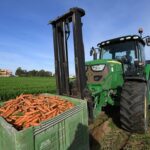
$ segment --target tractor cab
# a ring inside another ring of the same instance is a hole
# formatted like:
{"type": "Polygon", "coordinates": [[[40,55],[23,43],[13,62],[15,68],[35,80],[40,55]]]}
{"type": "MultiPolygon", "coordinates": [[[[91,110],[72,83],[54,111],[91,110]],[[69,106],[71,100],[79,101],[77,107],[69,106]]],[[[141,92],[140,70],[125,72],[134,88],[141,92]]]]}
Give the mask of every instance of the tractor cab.
{"type": "MultiPolygon", "coordinates": [[[[98,49],[99,57],[99,58],[97,61],[96,65],[91,67],[92,69],[94,66],[94,70],[101,72],[106,72],[106,67],[103,66],[105,66],[111,62],[116,64],[120,63],[122,65],[122,69],[124,77],[127,79],[138,78],[142,78],[144,75],[144,68],[148,61],[146,61],[145,56],[145,47],[146,43],[149,47],[149,37],[145,37],[146,41],[142,36],[136,35],[127,35],[129,36],[125,36],[109,40],[105,41],[102,42],[97,45],[99,47],[95,49],[92,47],[90,54],[92,55],[93,52],[93,61],[91,61],[91,63],[86,63],[86,71],[87,69],[89,64],[90,64],[94,63],[97,58],[97,54],[96,49],[98,49]]],[[[98,80],[98,77],[95,79],[98,80]]],[[[113,67],[112,70],[114,69],[113,67]]]]}
{"type": "Polygon", "coordinates": [[[145,66],[145,56],[144,51],[145,43],[143,39],[139,36],[138,35],[134,35],[132,36],[126,36],[118,38],[111,40],[106,41],[99,44],[98,45],[100,49],[100,59],[108,59],[115,60],[122,63],[123,70],[125,77],[139,76],[143,76],[143,72],[141,68],[145,66]]]}

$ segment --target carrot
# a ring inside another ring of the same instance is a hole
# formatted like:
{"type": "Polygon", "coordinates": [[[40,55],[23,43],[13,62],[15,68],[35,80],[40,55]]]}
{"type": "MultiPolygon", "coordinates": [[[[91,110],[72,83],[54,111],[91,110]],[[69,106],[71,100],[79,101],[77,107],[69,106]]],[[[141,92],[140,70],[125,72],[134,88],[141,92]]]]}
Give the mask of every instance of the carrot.
{"type": "Polygon", "coordinates": [[[31,102],[29,100],[25,100],[25,103],[30,106],[31,104],[31,102]]]}
{"type": "Polygon", "coordinates": [[[25,112],[25,115],[29,115],[28,116],[39,112],[39,110],[33,110],[35,111],[25,112]]]}
{"type": "Polygon", "coordinates": [[[43,105],[43,107],[45,111],[45,112],[49,111],[49,108],[47,106],[43,105]]]}
{"type": "Polygon", "coordinates": [[[9,118],[12,120],[16,120],[21,117],[18,116],[10,116],[9,118]]]}
{"type": "Polygon", "coordinates": [[[39,118],[35,118],[37,119],[32,120],[32,122],[37,123],[39,120],[39,118]]]}
{"type": "Polygon", "coordinates": [[[17,125],[23,124],[21,123],[25,120],[25,116],[18,118],[15,122],[16,126],[17,125]]]}
{"type": "Polygon", "coordinates": [[[41,124],[34,122],[30,124],[33,126],[39,126],[41,124]]]}
{"type": "Polygon", "coordinates": [[[57,106],[57,104],[53,104],[49,107],[52,108],[58,107],[57,106]]]}
{"type": "Polygon", "coordinates": [[[44,115],[50,116],[49,115],[51,114],[55,112],[56,112],[55,108],[54,110],[50,111],[44,115]]]}
{"type": "Polygon", "coordinates": [[[5,118],[9,117],[15,110],[16,109],[12,109],[10,110],[9,110],[5,112],[2,114],[4,117],[5,118]]]}
{"type": "Polygon", "coordinates": [[[4,112],[5,110],[1,108],[0,107],[0,112],[4,112]]]}
{"type": "Polygon", "coordinates": [[[45,113],[48,112],[44,110],[41,106],[37,106],[37,110],[38,108],[41,112],[45,113]]]}
{"type": "Polygon", "coordinates": [[[26,128],[30,127],[30,124],[26,124],[25,123],[24,128],[26,128]]]}

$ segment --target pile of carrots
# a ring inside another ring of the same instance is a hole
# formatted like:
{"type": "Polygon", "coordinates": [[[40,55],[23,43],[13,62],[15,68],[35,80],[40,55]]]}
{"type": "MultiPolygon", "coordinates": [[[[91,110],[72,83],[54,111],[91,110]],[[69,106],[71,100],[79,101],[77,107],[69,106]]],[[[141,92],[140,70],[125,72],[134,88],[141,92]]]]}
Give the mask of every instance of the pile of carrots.
{"type": "Polygon", "coordinates": [[[65,111],[74,107],[74,105],[70,102],[66,100],[64,100],[56,96],[50,96],[40,95],[36,96],[29,94],[28,94],[21,95],[15,99],[10,100],[4,103],[4,105],[0,107],[0,116],[6,119],[6,121],[12,124],[16,129],[21,130],[32,126],[36,126],[40,125],[41,122],[54,117],[64,112],[65,111]]]}

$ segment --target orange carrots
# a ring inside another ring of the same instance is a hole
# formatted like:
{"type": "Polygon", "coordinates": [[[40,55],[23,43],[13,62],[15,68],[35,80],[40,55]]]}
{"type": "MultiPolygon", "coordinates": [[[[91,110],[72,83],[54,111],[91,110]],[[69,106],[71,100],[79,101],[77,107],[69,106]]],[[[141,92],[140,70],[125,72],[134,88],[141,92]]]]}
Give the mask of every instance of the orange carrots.
{"type": "Polygon", "coordinates": [[[4,103],[4,105],[0,107],[0,116],[6,119],[6,121],[12,124],[15,128],[19,130],[33,126],[37,126],[40,125],[41,122],[54,117],[65,111],[74,107],[74,106],[72,103],[62,99],[56,96],[48,96],[40,95],[36,96],[29,94],[28,94],[21,95],[15,99],[13,99],[4,103]]]}

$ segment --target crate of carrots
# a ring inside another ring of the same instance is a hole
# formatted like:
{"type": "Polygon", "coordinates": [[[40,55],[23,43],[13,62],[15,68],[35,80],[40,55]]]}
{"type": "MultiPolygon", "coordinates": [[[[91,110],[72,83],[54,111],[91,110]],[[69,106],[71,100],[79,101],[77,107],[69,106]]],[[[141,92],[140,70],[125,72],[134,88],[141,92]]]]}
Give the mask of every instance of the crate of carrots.
{"type": "MultiPolygon", "coordinates": [[[[24,150],[28,149],[35,150],[43,150],[56,149],[60,150],[66,149],[70,146],[73,141],[79,139],[74,139],[77,130],[79,125],[83,126],[87,129],[79,132],[85,135],[85,139],[84,143],[78,145],[81,147],[84,145],[88,145],[88,132],[87,125],[88,127],[87,107],[85,101],[71,98],[53,95],[47,94],[36,95],[28,94],[23,94],[4,103],[0,107],[0,149],[11,150],[24,150]],[[59,136],[64,133],[64,137],[60,138],[59,136]],[[62,124],[67,124],[63,126],[62,124]],[[10,145],[8,144],[10,141],[10,145]],[[65,142],[68,141],[68,143],[65,142]]],[[[81,141],[81,139],[78,140],[81,141]]]]}
{"type": "Polygon", "coordinates": [[[13,99],[9,101],[4,103],[4,105],[0,107],[0,116],[6,119],[6,121],[13,125],[15,128],[19,130],[33,126],[37,126],[40,125],[40,122],[47,120],[56,116],[64,112],[65,111],[74,107],[74,104],[68,101],[64,100],[63,100],[57,96],[46,96],[42,95],[36,96],[30,94],[26,95],[28,94],[24,95],[21,95],[15,99],[13,99]]]}

